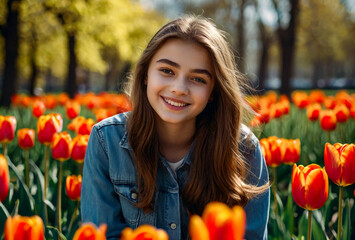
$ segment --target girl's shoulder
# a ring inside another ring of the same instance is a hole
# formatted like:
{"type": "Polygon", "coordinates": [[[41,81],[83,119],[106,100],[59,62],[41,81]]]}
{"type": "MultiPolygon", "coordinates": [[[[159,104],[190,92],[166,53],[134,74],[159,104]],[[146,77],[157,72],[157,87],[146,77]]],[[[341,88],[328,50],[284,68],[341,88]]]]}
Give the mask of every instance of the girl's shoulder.
{"type": "Polygon", "coordinates": [[[115,125],[126,125],[128,116],[130,112],[126,112],[118,114],[117,114],[110,117],[106,118],[95,124],[95,128],[99,129],[110,126],[115,125]]]}
{"type": "Polygon", "coordinates": [[[242,124],[240,128],[240,132],[239,143],[242,147],[246,147],[252,150],[256,148],[259,143],[259,141],[258,139],[251,130],[250,128],[243,124],[242,124]]]}

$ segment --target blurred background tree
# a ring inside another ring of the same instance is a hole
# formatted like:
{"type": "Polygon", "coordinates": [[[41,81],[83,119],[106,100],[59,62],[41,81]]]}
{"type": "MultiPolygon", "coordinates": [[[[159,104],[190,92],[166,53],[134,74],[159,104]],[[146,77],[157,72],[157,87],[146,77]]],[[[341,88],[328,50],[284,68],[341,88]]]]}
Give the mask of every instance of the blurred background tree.
{"type": "Polygon", "coordinates": [[[46,92],[57,92],[66,91],[72,97],[78,92],[121,91],[127,79],[127,74],[136,61],[147,42],[163,23],[187,12],[213,18],[219,27],[225,31],[230,42],[234,49],[238,67],[261,92],[268,89],[275,89],[287,94],[296,88],[345,87],[355,87],[355,0],[194,0],[168,1],[156,0],[0,0],[0,76],[1,92],[0,105],[10,106],[10,96],[18,91],[36,95],[46,92]]]}
{"type": "Polygon", "coordinates": [[[41,94],[35,90],[42,89],[46,92],[65,91],[72,97],[80,90],[84,91],[93,90],[95,86],[90,87],[90,77],[105,81],[105,90],[116,89],[122,86],[114,86],[114,79],[118,78],[122,70],[127,71],[138,58],[141,51],[145,46],[150,38],[166,20],[164,16],[155,11],[143,9],[138,3],[127,0],[33,0],[12,1],[0,0],[0,6],[4,6],[0,12],[1,35],[0,46],[3,50],[1,55],[2,83],[1,105],[10,106],[10,96],[20,89],[25,88],[29,94],[41,94]],[[17,22],[8,18],[16,13],[17,22]],[[17,35],[13,36],[15,29],[19,29],[17,35]],[[8,36],[8,31],[13,34],[8,36]]]}

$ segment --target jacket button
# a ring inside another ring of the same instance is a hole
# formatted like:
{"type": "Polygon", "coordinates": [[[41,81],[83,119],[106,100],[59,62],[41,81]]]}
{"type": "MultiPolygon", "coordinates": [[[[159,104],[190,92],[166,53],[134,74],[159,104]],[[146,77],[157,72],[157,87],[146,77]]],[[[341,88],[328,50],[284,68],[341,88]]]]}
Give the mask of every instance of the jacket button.
{"type": "Polygon", "coordinates": [[[177,227],[175,223],[171,223],[170,226],[170,228],[174,230],[175,228],[176,230],[176,226],[177,227]]]}
{"type": "Polygon", "coordinates": [[[133,192],[131,194],[131,198],[135,200],[137,199],[138,195],[137,193],[133,192]]]}

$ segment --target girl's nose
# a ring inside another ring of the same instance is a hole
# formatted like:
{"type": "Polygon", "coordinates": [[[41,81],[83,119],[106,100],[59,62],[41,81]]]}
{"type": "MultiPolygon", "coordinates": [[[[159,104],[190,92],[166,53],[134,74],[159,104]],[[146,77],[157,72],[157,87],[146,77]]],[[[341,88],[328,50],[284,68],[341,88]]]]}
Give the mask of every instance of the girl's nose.
{"type": "Polygon", "coordinates": [[[176,94],[179,95],[187,95],[188,93],[188,88],[186,78],[184,76],[180,76],[180,77],[175,78],[172,83],[171,88],[171,92],[176,94]]]}

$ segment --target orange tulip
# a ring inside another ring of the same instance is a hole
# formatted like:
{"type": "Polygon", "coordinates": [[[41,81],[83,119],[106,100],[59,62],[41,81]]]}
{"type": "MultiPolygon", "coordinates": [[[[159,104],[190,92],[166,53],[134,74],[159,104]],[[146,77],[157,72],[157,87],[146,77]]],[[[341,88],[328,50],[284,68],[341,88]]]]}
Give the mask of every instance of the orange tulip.
{"type": "Polygon", "coordinates": [[[352,98],[346,90],[341,90],[336,93],[336,98],[338,101],[339,102],[343,104],[349,109],[351,108],[353,104],[352,102],[353,102],[352,98]]]}
{"type": "Polygon", "coordinates": [[[75,118],[79,115],[80,111],[80,107],[81,108],[79,103],[75,101],[68,101],[65,105],[66,112],[66,116],[70,119],[74,119],[75,118]]]}
{"type": "Polygon", "coordinates": [[[311,164],[305,167],[302,164],[297,167],[294,163],[292,174],[292,195],[295,202],[301,207],[311,211],[318,209],[324,205],[327,199],[329,190],[329,186],[328,177],[326,171],[316,164],[311,164]]]}
{"type": "Polygon", "coordinates": [[[192,240],[216,240],[220,239],[229,240],[239,240],[243,238],[245,233],[246,220],[246,216],[244,211],[242,207],[237,206],[230,208],[223,203],[217,202],[212,202],[207,204],[204,210],[202,216],[202,220],[198,215],[193,215],[190,221],[189,226],[189,232],[192,240]]]}
{"type": "Polygon", "coordinates": [[[0,154],[0,202],[2,202],[8,197],[10,179],[8,165],[7,161],[4,155],[0,154]]]}
{"type": "Polygon", "coordinates": [[[35,143],[35,131],[34,129],[24,128],[23,129],[19,129],[17,132],[18,140],[18,144],[22,149],[27,150],[33,147],[35,143]]]}
{"type": "Polygon", "coordinates": [[[337,143],[333,145],[326,142],[324,152],[324,162],[326,171],[330,179],[336,184],[340,186],[347,186],[355,183],[355,144],[343,144],[337,143]]]}
{"type": "Polygon", "coordinates": [[[312,92],[311,90],[309,97],[313,103],[319,103],[319,104],[323,103],[324,100],[326,96],[324,92],[321,90],[313,90],[312,92]]]}
{"type": "Polygon", "coordinates": [[[70,148],[71,142],[72,140],[70,135],[68,132],[64,131],[65,132],[58,133],[54,133],[52,140],[51,146],[52,150],[52,157],[57,160],[61,161],[65,161],[69,159],[71,155],[70,148]]]}
{"type": "Polygon", "coordinates": [[[331,131],[335,129],[336,127],[337,120],[335,114],[333,110],[324,110],[322,111],[321,111],[319,119],[320,119],[320,124],[322,129],[327,131],[331,131]]]}
{"type": "Polygon", "coordinates": [[[167,240],[169,239],[167,234],[164,230],[160,229],[156,229],[154,226],[148,225],[142,225],[137,228],[138,229],[133,230],[130,228],[126,228],[122,231],[121,236],[121,240],[167,240]]]}
{"type": "Polygon", "coordinates": [[[62,94],[61,92],[58,96],[58,101],[60,105],[64,106],[66,103],[66,102],[70,101],[70,99],[67,93],[62,92],[62,94]]]}
{"type": "Polygon", "coordinates": [[[280,165],[281,165],[284,155],[283,157],[283,152],[281,147],[282,143],[282,140],[274,136],[271,136],[267,138],[260,139],[261,150],[263,155],[264,155],[266,162],[267,165],[271,167],[276,167],[280,165]]]}
{"type": "Polygon", "coordinates": [[[334,109],[335,114],[336,116],[337,122],[346,122],[348,120],[350,113],[349,114],[349,109],[343,104],[338,104],[334,109]]]}
{"type": "Polygon", "coordinates": [[[323,104],[324,105],[326,109],[334,109],[337,104],[336,98],[333,96],[328,96],[324,99],[323,104]]]}
{"type": "Polygon", "coordinates": [[[80,175],[76,176],[74,175],[70,175],[72,176],[67,176],[66,181],[66,191],[68,196],[72,201],[76,201],[80,200],[81,194],[82,176],[80,175]]]}
{"type": "Polygon", "coordinates": [[[57,103],[57,101],[56,96],[55,96],[51,94],[47,94],[49,95],[45,95],[43,98],[45,105],[47,109],[54,109],[56,107],[57,103]]]}
{"type": "Polygon", "coordinates": [[[4,116],[0,115],[0,143],[8,143],[12,141],[15,135],[15,133],[17,122],[15,117],[13,116],[4,116]]]}
{"type": "Polygon", "coordinates": [[[321,105],[318,103],[314,103],[309,105],[308,104],[306,111],[307,109],[307,116],[309,120],[314,121],[318,120],[321,110],[321,105]]]}
{"type": "MultiPolygon", "coordinates": [[[[352,118],[355,119],[355,104],[354,104],[350,110],[350,112],[349,113],[352,118]]],[[[355,100],[353,101],[355,102],[355,100]]]]}
{"type": "Polygon", "coordinates": [[[73,119],[71,123],[68,124],[68,129],[74,131],[78,134],[83,135],[90,135],[91,130],[94,124],[95,124],[94,120],[90,118],[86,119],[86,118],[82,116],[79,116],[74,119],[73,119]]]}
{"type": "Polygon", "coordinates": [[[46,110],[46,108],[44,102],[40,100],[35,100],[32,105],[32,111],[33,115],[37,118],[44,114],[46,110]]]}
{"type": "Polygon", "coordinates": [[[87,145],[88,145],[89,135],[77,135],[77,136],[73,138],[71,145],[71,158],[76,161],[80,163],[81,163],[84,161],[87,145]]]}
{"type": "Polygon", "coordinates": [[[16,215],[13,217],[9,216],[5,223],[4,232],[5,240],[40,240],[44,239],[44,225],[42,219],[38,216],[27,217],[23,217],[18,215],[16,215]]]}
{"type": "Polygon", "coordinates": [[[52,114],[43,115],[39,117],[37,124],[37,130],[38,140],[43,144],[47,145],[51,144],[54,133],[59,133],[62,129],[63,124],[63,120],[61,115],[56,113],[50,113],[52,114]]]}
{"type": "Polygon", "coordinates": [[[74,235],[73,240],[104,240],[106,239],[105,235],[107,228],[108,227],[104,224],[102,225],[98,228],[92,224],[90,223],[83,223],[80,228],[76,230],[75,234],[74,235]]]}
{"type": "Polygon", "coordinates": [[[298,162],[300,157],[301,144],[299,139],[282,139],[283,153],[282,152],[283,158],[283,163],[290,165],[294,165],[293,164],[298,162]]]}
{"type": "Polygon", "coordinates": [[[309,98],[306,92],[300,91],[294,91],[292,94],[292,100],[297,107],[302,109],[306,107],[309,103],[309,98]]]}

